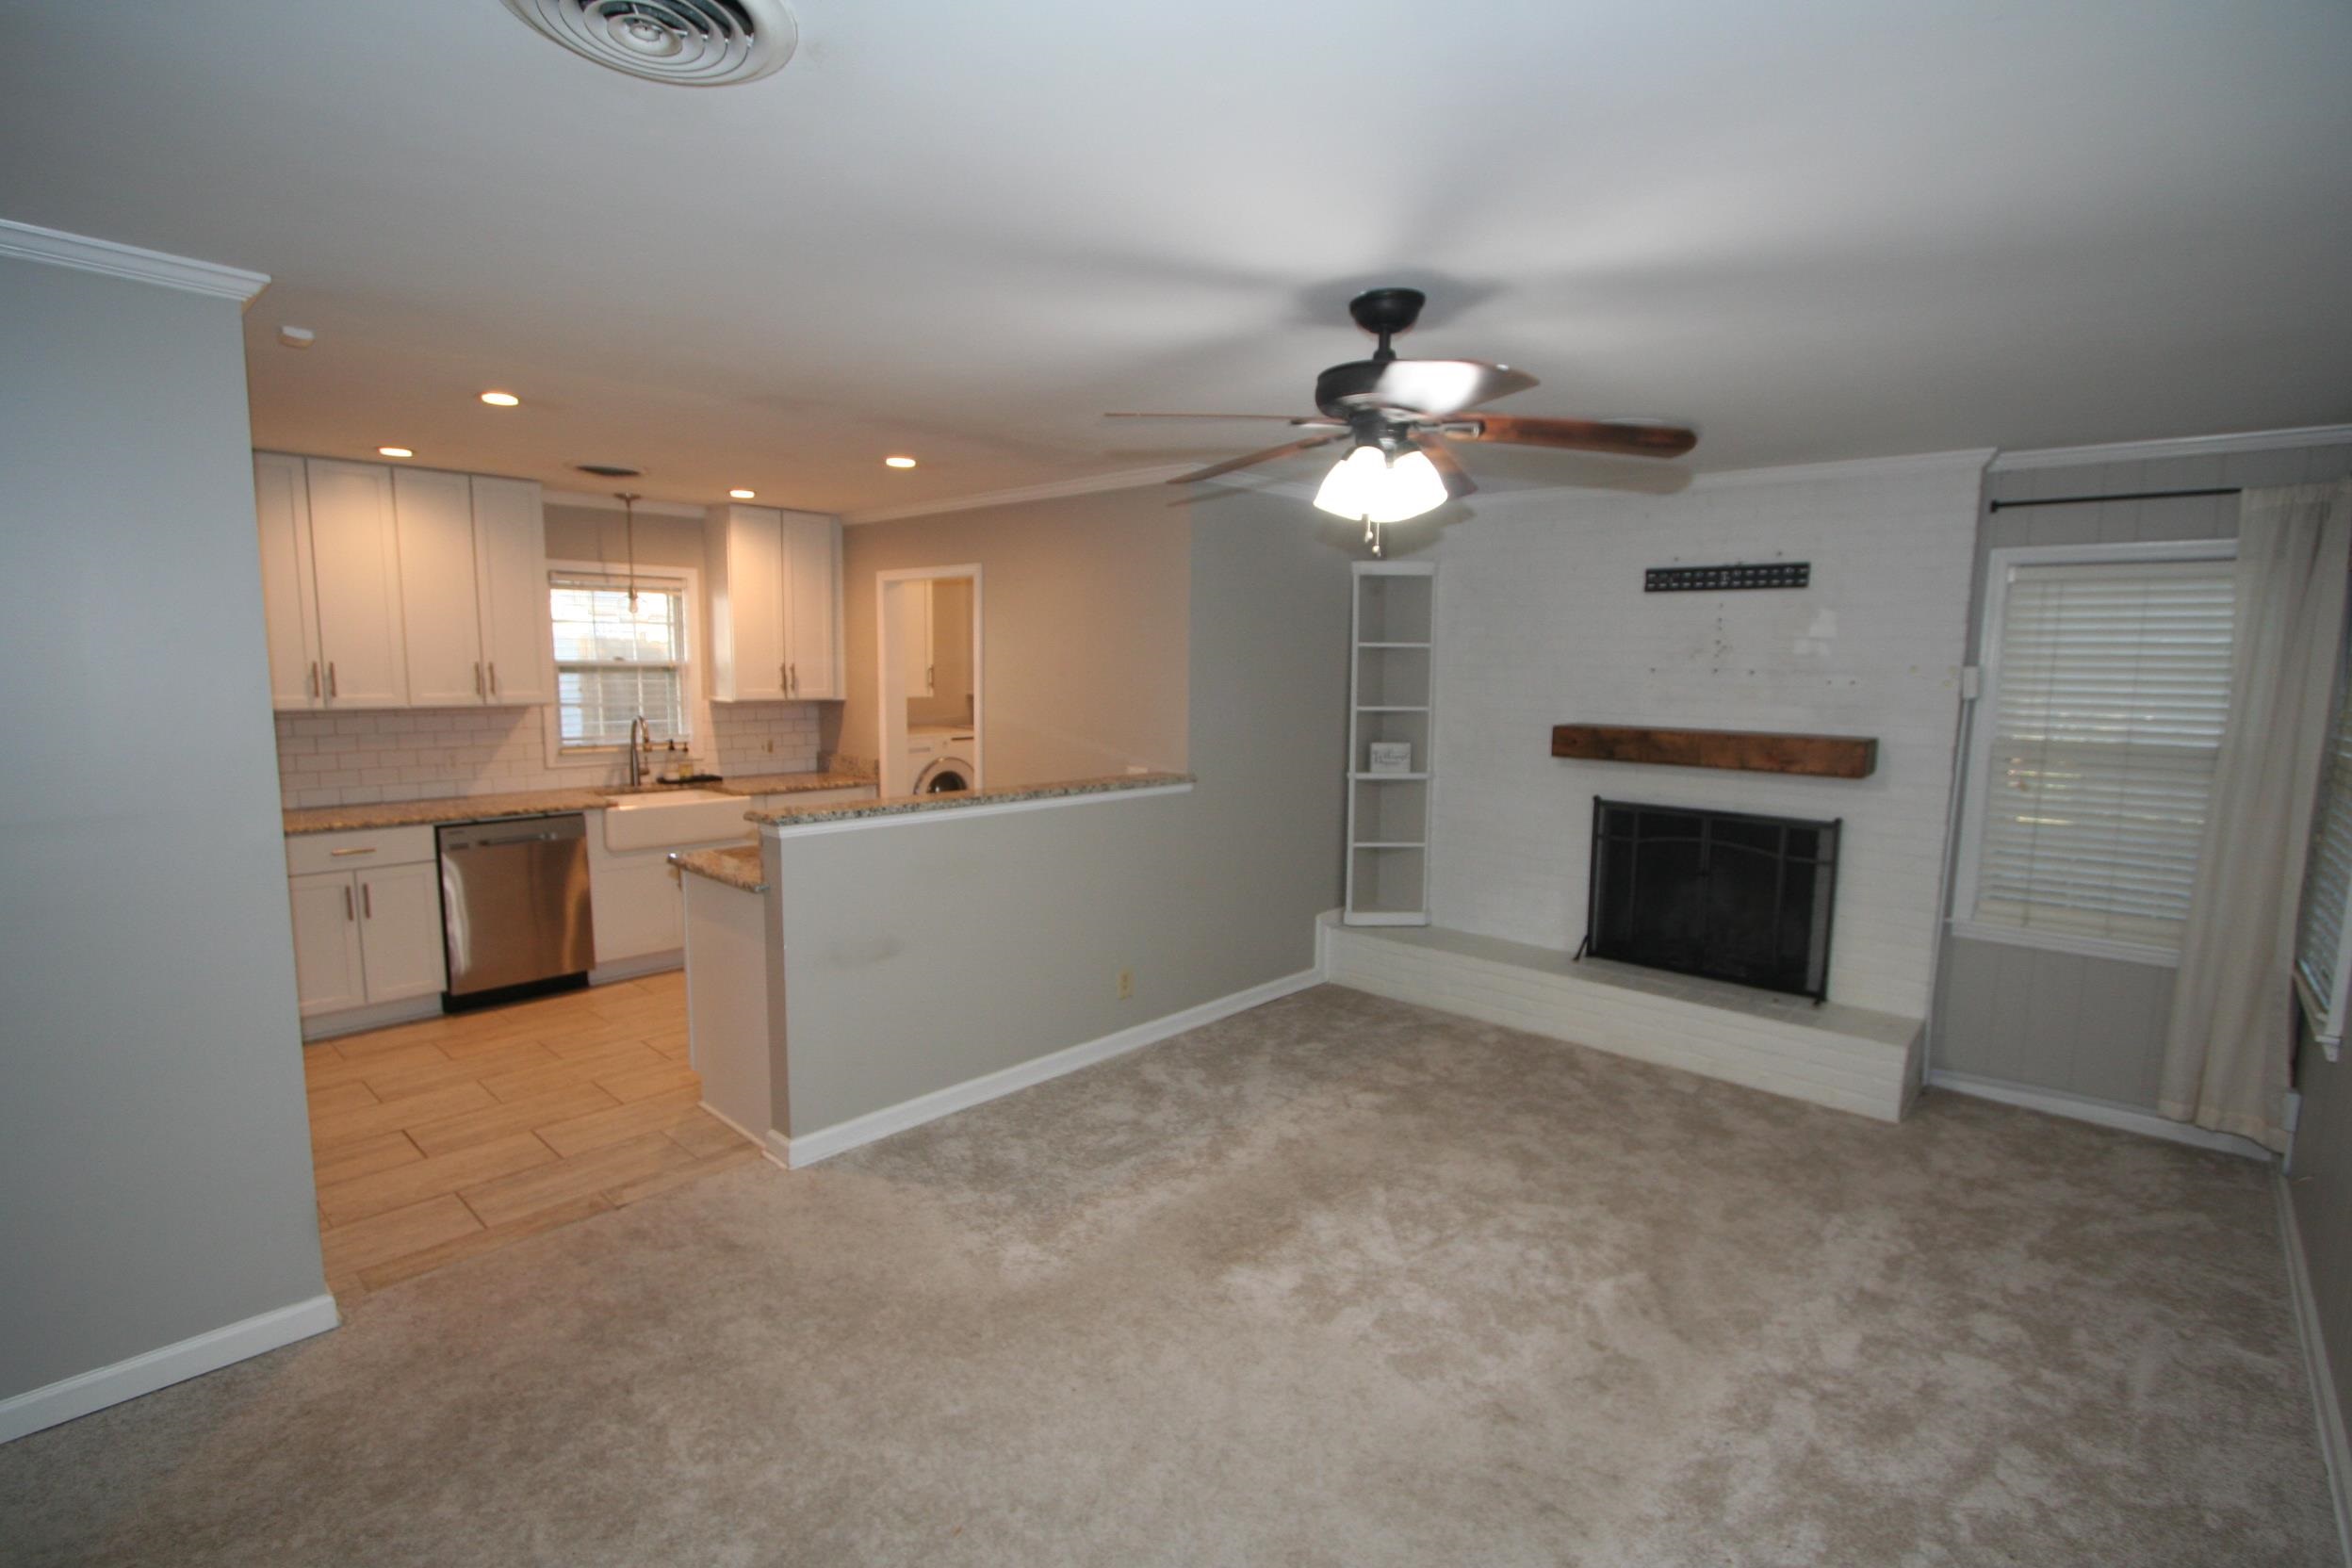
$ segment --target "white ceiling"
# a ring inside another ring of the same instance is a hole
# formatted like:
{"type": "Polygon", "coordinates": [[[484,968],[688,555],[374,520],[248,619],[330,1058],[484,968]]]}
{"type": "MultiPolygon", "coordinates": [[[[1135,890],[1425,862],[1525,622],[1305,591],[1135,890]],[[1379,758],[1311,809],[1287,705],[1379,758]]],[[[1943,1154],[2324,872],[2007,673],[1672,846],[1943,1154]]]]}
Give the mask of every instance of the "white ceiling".
{"type": "MultiPolygon", "coordinates": [[[[802,52],[778,76],[722,90],[653,86],[601,70],[527,31],[496,1],[0,0],[0,216],[266,271],[276,279],[248,317],[254,432],[263,446],[356,454],[396,441],[426,462],[593,487],[570,464],[635,463],[650,497],[698,502],[740,483],[782,505],[853,512],[1226,453],[1279,439],[1282,427],[1108,424],[1111,408],[1305,412],[1315,372],[1364,351],[1343,302],[1371,283],[1419,284],[1432,302],[1407,351],[1505,359],[1544,378],[1511,413],[1680,415],[1702,426],[1697,466],[1719,468],[1968,447],[2056,445],[2352,420],[2352,8],[2321,0],[1572,4],[1552,0],[1197,0],[1197,4],[799,0],[802,52]],[[318,332],[306,352],[276,346],[286,321],[318,332]],[[490,385],[526,399],[503,414],[474,401],[490,385]],[[910,474],[879,466],[897,449],[923,459],[910,474]]],[[[1473,468],[1504,485],[1555,473],[1552,454],[1474,452],[1473,468]]]]}

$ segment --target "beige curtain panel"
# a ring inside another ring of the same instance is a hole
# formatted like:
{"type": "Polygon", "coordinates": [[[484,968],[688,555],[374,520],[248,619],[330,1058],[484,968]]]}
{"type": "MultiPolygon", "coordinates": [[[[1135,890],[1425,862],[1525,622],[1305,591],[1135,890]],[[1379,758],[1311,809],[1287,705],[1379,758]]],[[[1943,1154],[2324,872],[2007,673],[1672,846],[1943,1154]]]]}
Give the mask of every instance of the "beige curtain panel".
{"type": "Polygon", "coordinates": [[[2167,1117],[2283,1150],[2295,1008],[2291,973],[2298,890],[2328,721],[2337,648],[2344,626],[2348,560],[2352,560],[2352,479],[2332,483],[2248,491],[2242,497],[2230,698],[2166,1034],[2159,1107],[2167,1117]]]}

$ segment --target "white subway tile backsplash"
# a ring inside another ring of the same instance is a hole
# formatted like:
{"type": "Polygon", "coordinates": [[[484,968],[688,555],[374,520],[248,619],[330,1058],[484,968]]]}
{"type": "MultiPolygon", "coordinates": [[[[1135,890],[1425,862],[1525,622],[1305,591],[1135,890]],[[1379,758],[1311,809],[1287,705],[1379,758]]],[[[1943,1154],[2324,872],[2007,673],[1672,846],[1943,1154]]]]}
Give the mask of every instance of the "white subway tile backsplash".
{"type": "MultiPolygon", "coordinates": [[[[280,714],[276,722],[282,800],[288,808],[570,787],[597,787],[619,782],[623,770],[618,760],[596,766],[554,765],[548,760],[543,715],[539,709],[458,709],[375,712],[280,714]]],[[[698,740],[697,755],[722,775],[812,770],[819,764],[820,725],[816,705],[802,703],[714,704],[711,734],[698,740]]]]}

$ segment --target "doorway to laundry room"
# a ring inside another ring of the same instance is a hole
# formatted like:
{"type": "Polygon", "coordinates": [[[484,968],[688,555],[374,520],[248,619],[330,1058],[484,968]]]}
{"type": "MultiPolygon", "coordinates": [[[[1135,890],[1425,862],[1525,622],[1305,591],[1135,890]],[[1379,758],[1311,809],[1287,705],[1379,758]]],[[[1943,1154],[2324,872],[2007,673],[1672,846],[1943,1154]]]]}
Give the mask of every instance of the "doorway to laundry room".
{"type": "Polygon", "coordinates": [[[876,579],[881,793],[887,797],[978,790],[984,783],[981,567],[975,564],[884,571],[876,579]]]}

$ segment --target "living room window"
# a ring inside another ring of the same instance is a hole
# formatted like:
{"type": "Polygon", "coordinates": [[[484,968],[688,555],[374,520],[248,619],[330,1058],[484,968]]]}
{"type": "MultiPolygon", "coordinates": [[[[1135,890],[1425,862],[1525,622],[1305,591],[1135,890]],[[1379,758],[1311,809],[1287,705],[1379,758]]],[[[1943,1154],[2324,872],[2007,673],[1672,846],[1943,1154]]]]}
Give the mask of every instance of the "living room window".
{"type": "Polygon", "coordinates": [[[556,737],[560,750],[569,753],[627,746],[632,719],[643,713],[656,743],[691,740],[693,703],[688,617],[692,584],[681,577],[640,573],[635,579],[633,599],[628,580],[602,574],[560,569],[550,573],[550,609],[557,676],[556,737]]]}
{"type": "Polygon", "coordinates": [[[2234,622],[2233,544],[2226,542],[1994,550],[1988,569],[1980,695],[1973,717],[1953,929],[1965,936],[2154,963],[2176,963],[2194,883],[2229,698],[2234,622]]]}

